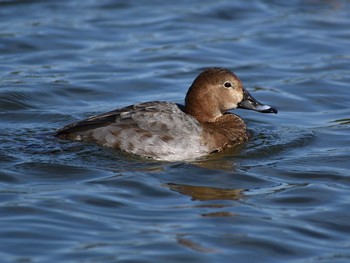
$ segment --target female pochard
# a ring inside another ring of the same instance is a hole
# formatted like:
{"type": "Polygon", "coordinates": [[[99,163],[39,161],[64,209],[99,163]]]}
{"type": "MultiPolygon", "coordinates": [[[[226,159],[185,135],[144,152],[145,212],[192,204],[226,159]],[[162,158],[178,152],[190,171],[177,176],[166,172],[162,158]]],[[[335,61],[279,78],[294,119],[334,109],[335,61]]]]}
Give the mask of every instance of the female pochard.
{"type": "Polygon", "coordinates": [[[235,74],[226,69],[220,68],[210,68],[199,74],[190,87],[187,93],[184,106],[169,102],[153,101],[133,105],[91,117],[68,125],[58,130],[56,134],[59,138],[73,140],[92,141],[104,146],[114,148],[144,157],[170,161],[191,159],[215,152],[219,152],[245,142],[250,138],[244,122],[239,116],[227,112],[232,109],[239,108],[253,110],[264,113],[278,113],[275,108],[260,103],[252,97],[235,74]]]}

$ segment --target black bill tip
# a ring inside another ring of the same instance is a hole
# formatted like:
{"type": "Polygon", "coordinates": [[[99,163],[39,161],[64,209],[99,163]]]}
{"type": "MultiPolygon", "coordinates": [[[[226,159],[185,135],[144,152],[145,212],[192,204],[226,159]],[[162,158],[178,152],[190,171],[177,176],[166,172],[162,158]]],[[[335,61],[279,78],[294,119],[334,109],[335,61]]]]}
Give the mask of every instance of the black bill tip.
{"type": "Polygon", "coordinates": [[[243,89],[243,100],[239,103],[238,104],[238,108],[246,109],[249,110],[253,110],[262,113],[273,113],[277,114],[278,113],[277,109],[271,106],[263,104],[259,102],[251,96],[249,92],[245,89],[243,89]]]}
{"type": "Polygon", "coordinates": [[[263,113],[273,113],[277,114],[278,113],[277,109],[268,105],[257,105],[255,109],[257,111],[263,113]]]}

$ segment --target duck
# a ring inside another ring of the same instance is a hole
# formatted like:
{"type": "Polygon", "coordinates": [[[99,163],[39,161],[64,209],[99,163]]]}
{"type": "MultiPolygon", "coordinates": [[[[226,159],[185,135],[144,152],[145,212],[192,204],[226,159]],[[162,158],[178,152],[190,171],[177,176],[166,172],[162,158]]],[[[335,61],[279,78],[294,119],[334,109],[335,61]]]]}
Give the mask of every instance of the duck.
{"type": "Polygon", "coordinates": [[[194,80],[187,92],[184,105],[171,102],[159,101],[142,102],[90,117],[67,125],[57,130],[55,136],[61,139],[92,142],[143,158],[165,161],[177,161],[194,160],[204,156],[223,151],[247,142],[250,137],[247,127],[242,118],[230,111],[238,108],[256,111],[262,113],[278,113],[277,108],[258,102],[244,87],[241,81],[233,72],[224,68],[209,68],[202,71],[194,80]]]}

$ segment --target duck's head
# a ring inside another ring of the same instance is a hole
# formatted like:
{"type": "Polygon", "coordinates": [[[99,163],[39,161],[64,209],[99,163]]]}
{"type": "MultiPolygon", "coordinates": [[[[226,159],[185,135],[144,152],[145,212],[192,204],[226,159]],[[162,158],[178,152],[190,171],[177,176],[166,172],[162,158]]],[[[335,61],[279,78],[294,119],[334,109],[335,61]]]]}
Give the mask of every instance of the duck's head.
{"type": "Polygon", "coordinates": [[[264,113],[277,113],[276,109],[268,105],[264,105],[253,98],[250,94],[243,86],[241,82],[237,76],[229,70],[221,68],[211,68],[205,70],[199,74],[192,84],[187,93],[185,100],[185,109],[187,113],[192,115],[202,122],[212,122],[229,110],[237,108],[252,110],[264,113]]]}

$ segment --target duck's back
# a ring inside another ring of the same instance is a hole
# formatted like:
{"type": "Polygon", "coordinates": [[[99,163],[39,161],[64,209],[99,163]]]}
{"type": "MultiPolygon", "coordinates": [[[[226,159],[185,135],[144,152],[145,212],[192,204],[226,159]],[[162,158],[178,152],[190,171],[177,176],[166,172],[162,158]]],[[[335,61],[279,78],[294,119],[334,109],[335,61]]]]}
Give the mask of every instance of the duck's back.
{"type": "Polygon", "coordinates": [[[104,146],[115,148],[131,153],[146,157],[165,160],[173,160],[194,158],[208,153],[208,149],[203,145],[202,128],[198,121],[193,117],[183,112],[178,104],[166,102],[147,102],[145,103],[137,104],[103,114],[91,117],[64,127],[57,132],[57,136],[64,139],[93,141],[104,146]]]}

